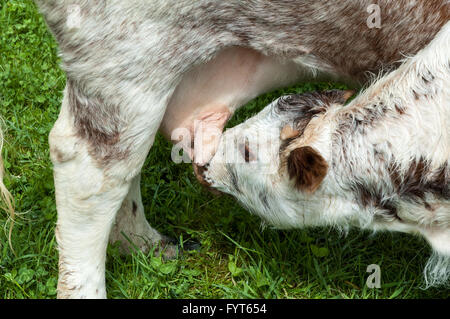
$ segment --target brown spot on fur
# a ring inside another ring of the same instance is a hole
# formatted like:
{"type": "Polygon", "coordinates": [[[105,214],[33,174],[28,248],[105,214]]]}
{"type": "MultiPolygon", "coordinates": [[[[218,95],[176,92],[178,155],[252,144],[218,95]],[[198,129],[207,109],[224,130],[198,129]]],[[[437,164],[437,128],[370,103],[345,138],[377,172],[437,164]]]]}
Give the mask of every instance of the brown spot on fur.
{"type": "Polygon", "coordinates": [[[346,103],[356,92],[353,90],[344,90],[346,91],[342,91],[341,99],[343,100],[339,101],[337,102],[340,102],[342,104],[346,103]]]}
{"type": "Polygon", "coordinates": [[[424,202],[424,205],[427,210],[431,211],[435,211],[435,207],[434,209],[428,202],[424,202]]]}
{"type": "Polygon", "coordinates": [[[395,105],[395,109],[400,115],[404,115],[405,114],[405,110],[404,108],[397,105],[395,105]]]}
{"type": "Polygon", "coordinates": [[[201,184],[207,187],[209,187],[212,185],[204,179],[204,172],[208,170],[207,169],[205,166],[200,166],[194,163],[193,166],[193,170],[195,175],[197,179],[200,183],[201,184]]]}
{"type": "Polygon", "coordinates": [[[211,187],[211,184],[205,180],[204,173],[208,168],[207,164],[206,166],[200,166],[194,163],[193,164],[193,168],[194,174],[197,179],[201,185],[205,187],[207,190],[216,195],[220,195],[223,194],[219,191],[211,187]]]}
{"type": "Polygon", "coordinates": [[[291,142],[295,141],[297,137],[301,136],[312,119],[314,117],[325,112],[332,103],[343,104],[353,95],[354,91],[334,90],[327,90],[329,91],[313,92],[303,94],[289,95],[281,97],[277,103],[277,111],[281,113],[287,113],[286,116],[290,118],[294,118],[293,127],[289,124],[285,125],[281,132],[281,137],[282,143],[279,152],[281,155],[291,142]]]}
{"type": "Polygon", "coordinates": [[[388,166],[388,169],[395,192],[401,197],[429,206],[425,201],[425,195],[428,193],[440,198],[446,199],[450,199],[450,170],[447,162],[434,171],[430,169],[429,165],[425,159],[419,158],[420,159],[413,160],[407,170],[402,172],[399,168],[392,164],[388,166]]]}
{"type": "Polygon", "coordinates": [[[367,127],[372,127],[384,119],[387,113],[391,109],[382,101],[377,101],[372,104],[364,106],[359,104],[354,104],[345,111],[340,113],[339,117],[338,132],[342,135],[352,135],[357,130],[361,135],[365,135],[367,127]]]}
{"type": "Polygon", "coordinates": [[[56,158],[59,163],[65,162],[64,161],[64,157],[63,153],[59,151],[60,150],[56,148],[52,148],[52,153],[55,153],[56,158]]]}
{"type": "Polygon", "coordinates": [[[432,177],[428,182],[429,187],[434,194],[438,196],[446,199],[450,199],[450,167],[448,162],[443,164],[439,169],[435,171],[432,177]]]}
{"type": "Polygon", "coordinates": [[[283,156],[283,155],[288,147],[289,147],[291,143],[293,143],[297,140],[298,136],[290,138],[289,138],[285,140],[281,140],[281,143],[279,151],[280,156],[281,156],[284,160],[285,156],[283,156]]]}
{"type": "Polygon", "coordinates": [[[69,161],[72,157],[72,156],[64,154],[60,149],[54,146],[51,146],[50,150],[50,154],[53,161],[55,161],[59,163],[63,163],[69,161]]]}
{"type": "Polygon", "coordinates": [[[309,146],[305,146],[293,150],[289,155],[287,163],[287,168],[290,178],[295,180],[295,185],[299,190],[311,193],[315,192],[327,174],[328,166],[325,160],[316,150],[309,146]]]}
{"type": "Polygon", "coordinates": [[[329,91],[312,92],[301,94],[286,95],[280,98],[277,103],[277,110],[281,112],[292,112],[299,113],[299,117],[308,116],[310,118],[315,115],[325,112],[331,104],[344,104],[354,93],[354,91],[346,90],[327,90],[329,91]]]}
{"type": "Polygon", "coordinates": [[[354,182],[351,186],[352,191],[355,193],[357,201],[359,202],[362,207],[368,208],[370,207],[378,209],[377,213],[375,216],[375,218],[381,221],[386,221],[401,220],[397,213],[397,207],[394,201],[389,199],[384,199],[381,191],[372,186],[364,184],[360,182],[354,182]]]}
{"type": "Polygon", "coordinates": [[[119,109],[115,106],[106,104],[101,97],[90,97],[84,94],[81,90],[72,80],[67,79],[67,97],[69,101],[69,107],[74,119],[74,126],[78,136],[89,143],[89,154],[103,164],[107,163],[113,160],[122,160],[128,157],[129,150],[121,148],[119,144],[121,128],[123,125],[119,117],[119,109]]]}
{"type": "Polygon", "coordinates": [[[133,216],[137,217],[136,216],[137,208],[137,205],[135,201],[133,201],[132,204],[132,210],[133,216]]]}
{"type": "Polygon", "coordinates": [[[285,140],[293,138],[299,135],[300,133],[299,131],[294,129],[289,125],[285,125],[281,131],[280,136],[281,140],[285,140]]]}

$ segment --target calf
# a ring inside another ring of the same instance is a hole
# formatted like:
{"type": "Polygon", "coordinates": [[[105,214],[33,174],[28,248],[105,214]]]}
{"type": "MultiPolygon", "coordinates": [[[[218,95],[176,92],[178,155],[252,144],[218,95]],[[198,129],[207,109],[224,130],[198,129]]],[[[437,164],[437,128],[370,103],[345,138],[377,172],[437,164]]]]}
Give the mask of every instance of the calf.
{"type": "Polygon", "coordinates": [[[431,245],[433,254],[425,269],[426,285],[447,284],[450,273],[450,25],[448,22],[432,42],[415,56],[407,59],[398,69],[378,80],[345,107],[344,103],[352,94],[346,91],[333,91],[285,96],[275,101],[254,117],[224,133],[216,154],[203,170],[203,179],[213,187],[234,196],[246,207],[274,226],[284,228],[331,225],[345,230],[352,226],[368,229],[398,231],[422,235],[431,245]]]}

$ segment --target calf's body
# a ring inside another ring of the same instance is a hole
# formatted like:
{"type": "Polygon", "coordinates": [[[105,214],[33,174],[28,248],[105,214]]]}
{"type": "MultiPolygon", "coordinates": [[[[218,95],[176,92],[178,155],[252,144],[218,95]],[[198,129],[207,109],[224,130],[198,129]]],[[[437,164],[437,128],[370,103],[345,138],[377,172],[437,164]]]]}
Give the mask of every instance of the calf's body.
{"type": "Polygon", "coordinates": [[[427,285],[447,284],[450,273],[450,23],[447,23],[432,42],[413,57],[408,59],[396,70],[378,80],[346,106],[342,105],[348,96],[347,92],[335,91],[282,97],[265,108],[261,113],[224,133],[217,152],[204,171],[204,180],[221,191],[231,194],[270,224],[283,228],[315,226],[333,226],[344,229],[354,226],[367,229],[398,231],[422,235],[431,245],[433,254],[425,269],[427,285]]]}

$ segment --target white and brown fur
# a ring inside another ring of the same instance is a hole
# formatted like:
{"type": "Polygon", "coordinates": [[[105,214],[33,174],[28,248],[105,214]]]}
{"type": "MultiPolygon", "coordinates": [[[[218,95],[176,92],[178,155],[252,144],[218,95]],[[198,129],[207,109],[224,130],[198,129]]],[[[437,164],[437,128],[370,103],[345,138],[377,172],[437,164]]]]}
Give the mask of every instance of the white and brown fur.
{"type": "Polygon", "coordinates": [[[218,190],[231,194],[270,224],[282,228],[317,226],[334,226],[345,230],[352,226],[368,229],[406,232],[423,236],[433,248],[433,254],[425,269],[425,278],[427,286],[448,284],[450,273],[450,21],[429,45],[412,58],[408,58],[398,69],[379,79],[346,106],[344,102],[351,94],[346,91],[333,91],[281,97],[254,117],[224,133],[217,152],[203,173],[205,181],[218,190]]]}
{"type": "MultiPolygon", "coordinates": [[[[63,69],[67,75],[67,83],[59,117],[49,136],[51,159],[53,163],[58,217],[56,234],[59,250],[59,270],[58,297],[86,298],[105,297],[105,262],[107,241],[121,239],[125,252],[130,246],[120,233],[123,232],[145,251],[158,243],[174,252],[174,246],[164,244],[166,240],[146,222],[139,190],[140,172],[158,129],[170,139],[175,128],[183,127],[197,135],[193,122],[199,119],[220,131],[236,109],[257,95],[274,88],[313,78],[335,78],[358,84],[364,83],[372,73],[395,68],[404,55],[413,55],[426,45],[449,19],[449,3],[445,0],[420,0],[378,1],[381,11],[381,28],[369,28],[367,8],[373,1],[259,0],[238,1],[206,0],[35,0],[59,46],[63,69]],[[67,23],[71,5],[78,5],[80,26],[67,23]]],[[[183,146],[199,165],[206,163],[215,152],[220,138],[205,137],[203,151],[198,155],[189,142],[183,146]]]]}

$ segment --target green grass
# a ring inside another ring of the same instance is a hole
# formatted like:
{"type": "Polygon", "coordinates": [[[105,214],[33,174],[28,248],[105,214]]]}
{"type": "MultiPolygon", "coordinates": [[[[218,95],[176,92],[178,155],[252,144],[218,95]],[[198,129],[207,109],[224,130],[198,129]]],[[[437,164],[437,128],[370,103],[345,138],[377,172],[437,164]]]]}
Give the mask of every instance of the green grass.
{"type": "MultiPolygon", "coordinates": [[[[403,234],[372,234],[353,231],[345,237],[333,230],[317,229],[282,231],[261,228],[259,219],[249,214],[230,197],[216,197],[206,192],[196,181],[188,164],[173,164],[170,159],[170,144],[159,135],[143,169],[142,190],[147,217],[150,223],[163,233],[183,240],[190,239],[202,243],[201,251],[189,253],[179,260],[164,262],[157,258],[137,252],[129,257],[119,256],[117,247],[109,246],[106,278],[109,298],[444,298],[450,291],[442,289],[422,290],[422,270],[430,251],[425,241],[403,234]],[[367,266],[374,263],[380,265],[382,273],[382,286],[379,290],[366,288],[367,266]]],[[[56,217],[52,171],[48,148],[48,134],[58,114],[65,78],[58,64],[56,43],[48,32],[32,1],[0,0],[0,116],[4,119],[5,143],[3,154],[7,171],[5,182],[15,198],[19,215],[12,236],[16,256],[8,247],[6,214],[0,214],[0,225],[6,225],[5,232],[0,231],[0,298],[54,298],[56,294],[57,270],[57,253],[54,232],[56,217]]],[[[249,117],[281,94],[339,87],[329,83],[310,83],[264,95],[253,101],[233,118],[230,125],[234,125],[249,117]]]]}

